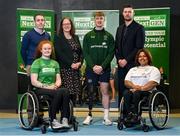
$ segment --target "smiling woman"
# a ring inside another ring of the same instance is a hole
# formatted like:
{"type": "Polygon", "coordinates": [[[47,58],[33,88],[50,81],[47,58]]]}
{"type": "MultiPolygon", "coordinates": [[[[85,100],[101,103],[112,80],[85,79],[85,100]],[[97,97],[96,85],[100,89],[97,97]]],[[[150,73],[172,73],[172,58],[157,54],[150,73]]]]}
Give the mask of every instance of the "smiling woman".
{"type": "Polygon", "coordinates": [[[36,51],[36,56],[37,58],[33,63],[31,67],[31,82],[34,87],[36,87],[35,92],[38,95],[46,95],[50,97],[52,101],[51,100],[50,111],[50,118],[52,123],[52,127],[55,128],[59,128],[63,126],[68,127],[69,127],[68,123],[69,113],[69,92],[68,90],[64,88],[60,88],[61,84],[61,80],[59,68],[59,65],[55,60],[51,59],[51,55],[53,50],[53,43],[47,40],[44,40],[39,43],[39,44],[36,51]],[[56,119],[56,112],[61,110],[62,112],[61,116],[62,118],[62,126],[56,119]]]}
{"type": "Polygon", "coordinates": [[[62,86],[69,89],[70,93],[70,97],[74,105],[76,104],[77,100],[79,100],[81,84],[80,81],[80,68],[83,62],[82,52],[80,43],[79,38],[76,34],[75,36],[75,29],[73,23],[71,19],[67,17],[66,17],[62,19],[59,26],[59,30],[57,35],[55,38],[55,48],[56,56],[57,60],[61,67],[60,66],[60,70],[62,78],[62,86]]]}
{"type": "Polygon", "coordinates": [[[126,116],[133,113],[135,116],[136,118],[138,114],[138,106],[139,102],[143,96],[148,96],[150,91],[154,90],[156,87],[160,82],[160,78],[161,76],[159,71],[157,67],[152,66],[152,59],[151,55],[149,51],[145,49],[141,49],[137,52],[135,60],[137,66],[130,69],[125,78],[125,85],[128,89],[124,91],[124,111],[126,116]],[[130,106],[133,102],[134,104],[133,108],[130,106]]]}

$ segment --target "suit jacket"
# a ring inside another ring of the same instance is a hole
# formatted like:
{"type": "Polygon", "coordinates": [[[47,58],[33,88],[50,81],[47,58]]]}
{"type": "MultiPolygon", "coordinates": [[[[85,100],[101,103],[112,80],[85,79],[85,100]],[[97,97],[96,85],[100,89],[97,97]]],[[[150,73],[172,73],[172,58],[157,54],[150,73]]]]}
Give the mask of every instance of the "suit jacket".
{"type": "MultiPolygon", "coordinates": [[[[60,65],[61,68],[71,68],[71,64],[73,63],[73,52],[71,48],[71,46],[68,41],[65,37],[64,34],[60,34],[58,37],[56,34],[54,41],[55,41],[54,45],[55,49],[55,53],[56,59],[60,65]]],[[[80,38],[76,35],[74,35],[73,38],[78,45],[79,47],[79,53],[78,51],[79,59],[79,63],[80,61],[82,65],[83,58],[82,51],[79,39],[80,38]]]]}
{"type": "Polygon", "coordinates": [[[126,34],[124,36],[123,29],[125,28],[125,24],[122,25],[117,28],[115,43],[115,54],[118,62],[119,59],[126,59],[127,63],[126,67],[133,67],[135,64],[134,59],[135,61],[135,56],[138,50],[144,47],[145,40],[145,36],[144,27],[136,22],[134,20],[127,28],[126,34]]]}

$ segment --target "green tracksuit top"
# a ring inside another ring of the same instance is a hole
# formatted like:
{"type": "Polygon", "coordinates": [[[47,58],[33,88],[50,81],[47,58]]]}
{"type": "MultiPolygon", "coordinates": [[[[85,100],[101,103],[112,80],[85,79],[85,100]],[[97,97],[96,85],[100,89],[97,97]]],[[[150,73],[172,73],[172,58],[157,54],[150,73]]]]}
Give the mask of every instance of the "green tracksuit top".
{"type": "Polygon", "coordinates": [[[102,66],[103,70],[110,69],[110,64],[114,56],[115,48],[114,39],[112,35],[108,32],[103,29],[104,30],[95,30],[95,27],[94,29],[86,34],[83,40],[83,53],[86,63],[86,65],[88,69],[92,69],[94,67],[92,66],[98,65],[102,66]]]}

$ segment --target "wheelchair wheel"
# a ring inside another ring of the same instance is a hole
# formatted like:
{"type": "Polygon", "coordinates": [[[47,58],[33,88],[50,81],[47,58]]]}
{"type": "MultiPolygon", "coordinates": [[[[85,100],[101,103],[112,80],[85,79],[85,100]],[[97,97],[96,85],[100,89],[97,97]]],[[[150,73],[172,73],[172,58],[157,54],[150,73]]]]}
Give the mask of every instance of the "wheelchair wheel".
{"type": "Polygon", "coordinates": [[[123,122],[118,122],[117,127],[120,131],[121,130],[123,129],[123,122]]]}
{"type": "Polygon", "coordinates": [[[39,106],[37,98],[33,92],[25,92],[27,93],[23,94],[20,100],[19,105],[18,111],[19,117],[20,126],[24,129],[28,130],[32,130],[35,125],[37,124],[38,118],[37,114],[39,109],[39,106]]]}
{"type": "Polygon", "coordinates": [[[153,126],[158,130],[160,130],[164,128],[167,124],[169,117],[169,104],[167,98],[163,92],[159,91],[155,91],[150,98],[149,105],[149,114],[150,120],[153,126]]]}

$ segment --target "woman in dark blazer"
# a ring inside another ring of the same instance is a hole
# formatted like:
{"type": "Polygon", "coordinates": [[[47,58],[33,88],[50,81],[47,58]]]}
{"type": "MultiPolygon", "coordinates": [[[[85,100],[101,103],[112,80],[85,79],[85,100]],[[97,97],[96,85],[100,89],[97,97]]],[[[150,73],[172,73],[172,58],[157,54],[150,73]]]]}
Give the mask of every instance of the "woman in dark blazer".
{"type": "Polygon", "coordinates": [[[66,17],[62,19],[59,25],[59,30],[56,36],[55,37],[55,50],[56,58],[60,65],[60,69],[62,80],[62,86],[69,89],[70,91],[70,95],[71,99],[75,105],[75,103],[78,95],[79,97],[80,93],[80,85],[81,87],[80,80],[80,68],[83,62],[83,58],[81,46],[79,40],[79,38],[76,34],[75,36],[75,29],[71,19],[67,17],[66,17]]]}

